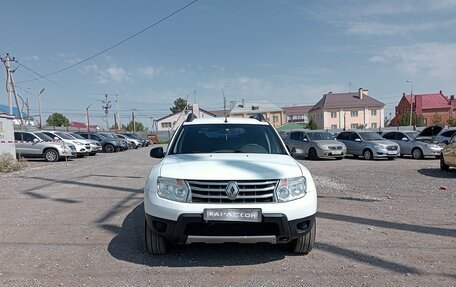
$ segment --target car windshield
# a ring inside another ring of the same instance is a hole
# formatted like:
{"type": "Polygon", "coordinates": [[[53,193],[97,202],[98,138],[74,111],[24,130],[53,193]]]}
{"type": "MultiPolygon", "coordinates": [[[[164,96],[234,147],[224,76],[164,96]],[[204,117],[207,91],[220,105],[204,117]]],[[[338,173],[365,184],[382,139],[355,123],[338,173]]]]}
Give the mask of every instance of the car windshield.
{"type": "Polygon", "coordinates": [[[359,134],[363,140],[367,141],[380,140],[384,140],[380,135],[374,132],[359,132],[359,134]]]}
{"type": "Polygon", "coordinates": [[[312,140],[333,140],[335,139],[334,136],[327,132],[309,132],[311,133],[307,133],[308,137],[312,140]]]}
{"type": "Polygon", "coordinates": [[[60,132],[55,132],[56,135],[63,139],[69,140],[73,140],[73,138],[68,135],[68,134],[60,132]]]}
{"type": "Polygon", "coordinates": [[[184,125],[181,129],[174,144],[170,149],[170,154],[203,153],[253,153],[276,154],[287,154],[279,138],[273,129],[268,125],[228,124],[206,124],[202,125],[184,125]]]}
{"type": "Polygon", "coordinates": [[[411,132],[405,132],[405,134],[409,137],[413,139],[417,138],[416,137],[419,133],[420,132],[413,131],[411,132]]]}
{"type": "Polygon", "coordinates": [[[98,134],[100,135],[105,137],[106,138],[111,139],[115,139],[117,138],[112,135],[108,133],[104,133],[102,134],[98,134]]]}
{"type": "Polygon", "coordinates": [[[76,139],[87,139],[83,137],[78,134],[70,134],[68,135],[76,139]]]}
{"type": "Polygon", "coordinates": [[[45,141],[52,141],[54,140],[50,137],[41,132],[35,132],[34,134],[42,140],[45,141]]]}

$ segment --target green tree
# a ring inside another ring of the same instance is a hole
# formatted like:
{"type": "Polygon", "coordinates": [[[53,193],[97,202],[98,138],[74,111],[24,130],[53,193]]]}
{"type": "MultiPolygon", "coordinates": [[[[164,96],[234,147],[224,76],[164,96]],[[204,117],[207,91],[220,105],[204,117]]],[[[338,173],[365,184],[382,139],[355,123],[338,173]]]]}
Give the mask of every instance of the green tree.
{"type": "Polygon", "coordinates": [[[452,127],[456,127],[456,118],[453,118],[453,117],[449,119],[448,122],[448,126],[452,127]]]}
{"type": "Polygon", "coordinates": [[[66,127],[70,126],[70,123],[68,118],[62,114],[58,113],[54,113],[50,115],[46,121],[46,125],[51,126],[62,126],[66,127]]]}
{"type": "Polygon", "coordinates": [[[140,131],[144,131],[148,130],[144,127],[143,123],[135,121],[134,125],[133,126],[133,121],[130,121],[127,126],[122,125],[122,129],[125,130],[137,132],[140,131]]]}
{"type": "Polygon", "coordinates": [[[170,108],[170,111],[173,113],[175,113],[183,111],[187,106],[187,100],[186,100],[182,98],[179,98],[174,101],[174,106],[170,108]]]}
{"type": "Polygon", "coordinates": [[[317,125],[313,118],[311,117],[306,127],[306,128],[311,130],[315,130],[317,129],[317,125]]]}
{"type": "MultiPolygon", "coordinates": [[[[424,126],[424,118],[422,115],[418,115],[418,117],[415,112],[413,112],[412,117],[412,125],[419,127],[424,126]]],[[[410,112],[404,112],[399,119],[398,123],[399,123],[400,126],[409,126],[410,124],[410,112]]]]}

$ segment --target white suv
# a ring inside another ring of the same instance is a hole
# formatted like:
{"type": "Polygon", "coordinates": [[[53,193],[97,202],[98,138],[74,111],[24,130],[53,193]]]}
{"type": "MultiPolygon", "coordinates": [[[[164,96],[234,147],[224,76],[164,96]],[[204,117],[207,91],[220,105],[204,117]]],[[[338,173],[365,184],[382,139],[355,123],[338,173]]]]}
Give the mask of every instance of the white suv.
{"type": "Polygon", "coordinates": [[[315,240],[316,227],[315,216],[317,209],[317,194],[315,184],[309,171],[290,156],[279,135],[270,124],[256,119],[228,118],[194,119],[190,118],[174,133],[166,153],[161,146],[150,151],[151,158],[164,158],[151,169],[144,189],[145,225],[145,234],[147,250],[152,254],[165,254],[173,243],[187,244],[196,242],[211,243],[233,242],[246,243],[265,242],[275,244],[286,244],[293,252],[306,254],[311,251],[315,240]]]}

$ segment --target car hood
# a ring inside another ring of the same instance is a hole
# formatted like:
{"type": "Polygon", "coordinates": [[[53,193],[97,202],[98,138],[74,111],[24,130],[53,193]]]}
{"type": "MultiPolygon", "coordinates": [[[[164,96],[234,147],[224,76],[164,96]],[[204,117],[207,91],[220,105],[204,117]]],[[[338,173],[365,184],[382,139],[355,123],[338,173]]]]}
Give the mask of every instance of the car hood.
{"type": "Polygon", "coordinates": [[[379,140],[374,140],[364,141],[367,142],[380,144],[387,145],[397,145],[394,141],[383,139],[377,139],[379,140]]]}
{"type": "Polygon", "coordinates": [[[298,163],[291,157],[287,155],[255,154],[182,154],[180,155],[171,155],[164,158],[161,163],[160,177],[181,178],[197,180],[231,180],[276,179],[302,176],[303,173],[298,163]]]}
{"type": "Polygon", "coordinates": [[[335,140],[314,140],[315,143],[322,145],[339,146],[343,145],[341,144],[343,143],[335,140]]]}
{"type": "Polygon", "coordinates": [[[433,139],[443,128],[443,126],[439,125],[433,125],[428,127],[427,127],[420,132],[416,137],[415,139],[433,139]]]}

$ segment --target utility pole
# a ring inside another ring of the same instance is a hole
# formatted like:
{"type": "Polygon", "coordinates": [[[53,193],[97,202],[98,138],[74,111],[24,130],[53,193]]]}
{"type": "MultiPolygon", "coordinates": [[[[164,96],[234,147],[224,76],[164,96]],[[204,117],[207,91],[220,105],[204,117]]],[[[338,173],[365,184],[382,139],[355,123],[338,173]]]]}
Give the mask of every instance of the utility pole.
{"type": "Polygon", "coordinates": [[[116,121],[118,130],[122,129],[121,128],[121,125],[119,109],[119,98],[117,94],[116,95],[116,100],[115,100],[117,112],[116,113],[116,121]]]}
{"type": "Polygon", "coordinates": [[[28,98],[27,96],[25,104],[27,109],[27,121],[25,121],[29,123],[26,125],[30,125],[30,112],[28,98]]]}
{"type": "Polygon", "coordinates": [[[135,127],[135,109],[133,109],[132,112],[132,118],[133,128],[133,132],[134,134],[136,130],[135,127]]]}
{"type": "Polygon", "coordinates": [[[412,122],[413,108],[413,82],[409,80],[408,80],[405,82],[410,83],[411,87],[411,88],[410,97],[411,95],[410,104],[410,126],[412,126],[412,122]]]}
{"type": "Polygon", "coordinates": [[[227,86],[226,85],[223,87],[222,88],[223,101],[224,107],[224,117],[226,117],[226,88],[227,86]]]}
{"type": "Polygon", "coordinates": [[[43,128],[42,127],[42,121],[41,104],[41,95],[45,90],[45,88],[42,88],[38,93],[38,97],[39,113],[39,129],[43,128]]]}
{"type": "Polygon", "coordinates": [[[11,71],[10,61],[15,61],[17,60],[13,57],[9,57],[11,56],[7,53],[5,57],[0,57],[0,59],[3,63],[5,67],[7,76],[6,89],[7,87],[8,97],[9,115],[13,115],[12,108],[12,97],[14,96],[18,112],[18,115],[20,119],[20,124],[22,128],[23,122],[22,112],[18,102],[18,98],[15,89],[13,74],[14,71],[11,71]]]}
{"type": "Polygon", "coordinates": [[[109,109],[112,107],[111,102],[112,101],[108,100],[108,94],[105,94],[105,100],[102,100],[103,105],[102,106],[102,107],[105,111],[105,122],[107,130],[109,131],[110,128],[109,127],[108,119],[109,115],[109,109]]]}
{"type": "Polygon", "coordinates": [[[87,132],[90,132],[90,125],[89,114],[89,110],[90,106],[94,103],[92,103],[87,107],[86,108],[86,114],[87,128],[87,132]]]}

